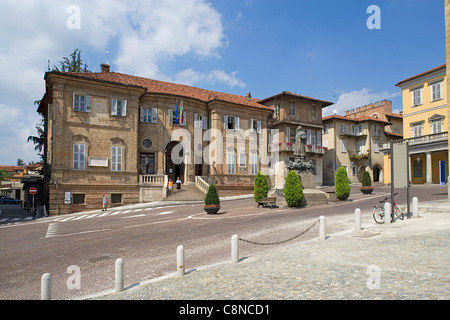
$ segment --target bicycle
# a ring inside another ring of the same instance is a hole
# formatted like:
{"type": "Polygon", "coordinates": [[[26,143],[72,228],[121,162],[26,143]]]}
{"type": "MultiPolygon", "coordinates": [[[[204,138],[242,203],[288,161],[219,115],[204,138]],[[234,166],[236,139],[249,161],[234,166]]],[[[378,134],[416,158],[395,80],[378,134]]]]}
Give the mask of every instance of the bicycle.
{"type": "MultiPolygon", "coordinates": [[[[389,198],[389,196],[384,199],[385,200],[379,201],[383,205],[374,206],[373,213],[373,217],[376,223],[381,224],[385,222],[384,216],[385,218],[385,212],[384,205],[387,201],[389,198]]],[[[404,214],[400,209],[394,202],[394,214],[397,219],[403,220],[404,218],[404,214]]],[[[399,193],[395,193],[394,196],[398,194],[399,193]]]]}

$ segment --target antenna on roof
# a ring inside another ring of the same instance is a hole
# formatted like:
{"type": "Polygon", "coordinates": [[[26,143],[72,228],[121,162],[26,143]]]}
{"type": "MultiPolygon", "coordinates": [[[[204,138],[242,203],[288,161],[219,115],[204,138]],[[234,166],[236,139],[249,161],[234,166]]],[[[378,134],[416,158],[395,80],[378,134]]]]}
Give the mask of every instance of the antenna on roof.
{"type": "Polygon", "coordinates": [[[109,64],[108,59],[109,53],[110,52],[106,51],[106,64],[109,64]]]}
{"type": "Polygon", "coordinates": [[[48,60],[48,71],[50,71],[50,60],[48,60]]]}

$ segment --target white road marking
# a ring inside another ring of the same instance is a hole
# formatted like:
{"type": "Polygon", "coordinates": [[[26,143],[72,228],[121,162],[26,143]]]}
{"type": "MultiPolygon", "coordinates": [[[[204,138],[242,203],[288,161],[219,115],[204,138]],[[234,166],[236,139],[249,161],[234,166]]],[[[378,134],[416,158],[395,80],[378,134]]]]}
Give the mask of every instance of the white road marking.
{"type": "Polygon", "coordinates": [[[145,214],[137,214],[139,215],[126,216],[128,217],[123,217],[123,219],[133,218],[138,217],[144,217],[147,215],[145,214]]]}
{"type": "Polygon", "coordinates": [[[164,212],[158,213],[158,215],[165,215],[173,213],[173,211],[168,211],[164,212]]]}

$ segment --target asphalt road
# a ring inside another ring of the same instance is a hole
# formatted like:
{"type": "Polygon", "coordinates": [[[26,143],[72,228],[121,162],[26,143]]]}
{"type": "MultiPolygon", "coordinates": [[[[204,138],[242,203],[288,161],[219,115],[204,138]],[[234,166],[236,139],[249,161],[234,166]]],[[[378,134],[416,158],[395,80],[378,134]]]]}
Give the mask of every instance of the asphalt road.
{"type": "MultiPolygon", "coordinates": [[[[52,273],[53,299],[75,299],[114,288],[114,266],[116,258],[123,258],[125,263],[125,286],[130,287],[147,280],[176,272],[176,250],[179,244],[185,247],[187,273],[196,268],[230,259],[230,239],[233,234],[237,234],[242,238],[258,242],[279,242],[296,236],[316,222],[321,214],[339,221],[339,216],[347,215],[359,207],[364,214],[370,215],[372,208],[390,192],[390,187],[377,186],[373,195],[362,195],[357,186],[353,186],[350,200],[331,204],[297,209],[285,208],[257,208],[253,199],[222,201],[219,215],[206,215],[201,204],[183,204],[175,206],[151,207],[123,210],[117,208],[104,212],[100,210],[94,213],[43,218],[38,220],[0,226],[0,300],[40,299],[40,280],[44,273],[52,273]]],[[[420,202],[447,198],[447,186],[412,186],[411,197],[418,197],[420,202]]],[[[292,242],[275,246],[265,246],[240,242],[240,256],[244,257],[292,243],[292,242]]],[[[319,231],[317,226],[293,241],[301,241],[317,237],[319,231]]],[[[337,222],[328,226],[327,232],[339,232],[346,228],[337,222]]],[[[395,198],[398,204],[406,203],[406,190],[396,190],[400,194],[395,198]]]]}

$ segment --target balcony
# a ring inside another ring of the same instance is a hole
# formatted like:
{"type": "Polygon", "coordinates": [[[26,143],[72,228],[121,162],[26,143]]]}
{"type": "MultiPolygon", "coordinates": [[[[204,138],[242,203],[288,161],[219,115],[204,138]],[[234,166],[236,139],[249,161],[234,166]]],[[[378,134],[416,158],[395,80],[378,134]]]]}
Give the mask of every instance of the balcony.
{"type": "Polygon", "coordinates": [[[139,185],[142,186],[158,186],[162,187],[165,186],[167,180],[165,175],[140,175],[139,178],[139,185]]]}
{"type": "MultiPolygon", "coordinates": [[[[428,135],[399,140],[394,141],[394,143],[404,143],[408,142],[410,147],[417,146],[417,147],[423,145],[427,146],[434,145],[438,144],[438,145],[442,144],[443,149],[448,149],[448,132],[442,132],[444,133],[439,133],[428,135]]],[[[390,143],[384,143],[383,145],[383,149],[390,149],[390,143]]]]}

